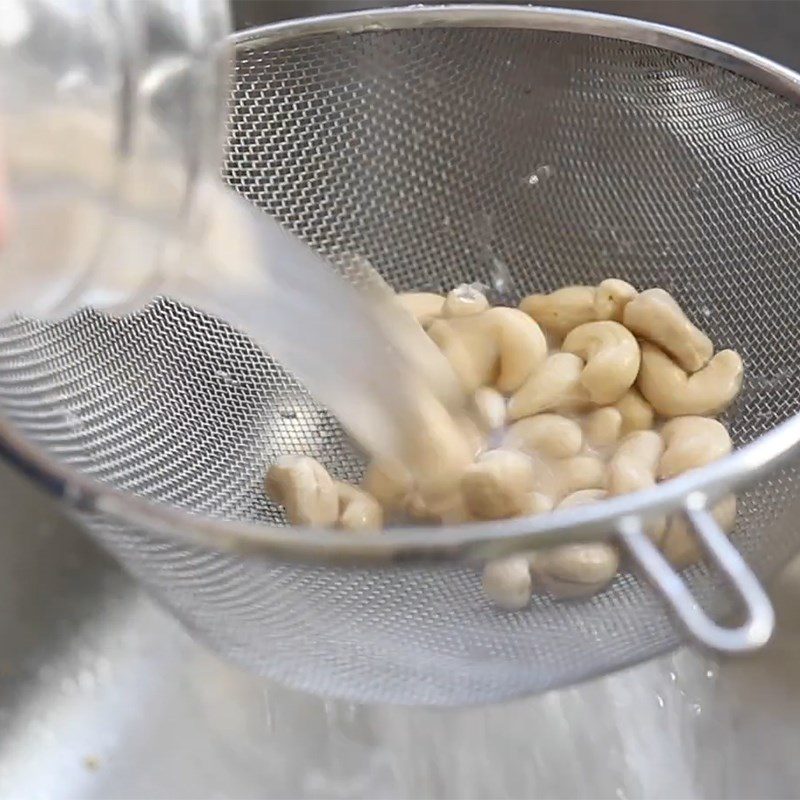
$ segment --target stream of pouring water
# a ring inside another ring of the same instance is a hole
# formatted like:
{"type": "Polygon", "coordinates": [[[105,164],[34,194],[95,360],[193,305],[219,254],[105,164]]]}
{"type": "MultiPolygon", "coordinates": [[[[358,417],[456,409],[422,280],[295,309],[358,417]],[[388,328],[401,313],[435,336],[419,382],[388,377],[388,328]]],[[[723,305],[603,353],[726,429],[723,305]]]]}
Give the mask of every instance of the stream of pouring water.
{"type": "Polygon", "coordinates": [[[430,394],[450,409],[459,403],[459,389],[449,364],[413,319],[394,300],[394,292],[365,261],[355,256],[345,264],[348,280],[270,217],[226,189],[215,199],[213,220],[188,270],[184,264],[166,290],[172,296],[218,315],[243,330],[304,384],[317,401],[331,411],[365,450],[384,457],[398,457],[409,431],[420,424],[417,413],[421,395],[430,394]]]}

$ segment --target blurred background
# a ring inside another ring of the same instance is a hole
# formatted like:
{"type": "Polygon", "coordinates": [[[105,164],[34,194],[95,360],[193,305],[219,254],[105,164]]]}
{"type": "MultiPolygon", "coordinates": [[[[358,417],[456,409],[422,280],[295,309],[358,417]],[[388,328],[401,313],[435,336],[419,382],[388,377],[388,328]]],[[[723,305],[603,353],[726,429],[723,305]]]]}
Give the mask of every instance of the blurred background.
{"type": "MultiPolygon", "coordinates": [[[[317,699],[259,681],[217,660],[193,641],[101,553],[51,502],[5,466],[0,464],[0,489],[4,526],[0,554],[0,798],[435,797],[779,798],[800,796],[800,669],[800,566],[795,562],[774,586],[780,632],[765,652],[747,660],[719,662],[687,650],[582,686],[497,707],[449,712],[360,706],[317,699]]],[[[799,69],[800,4],[738,0],[621,1],[549,4],[627,15],[684,27],[733,42],[799,69]]],[[[289,17],[367,8],[389,3],[235,0],[232,11],[238,29],[289,17]]]]}
{"type": "MultiPolygon", "coordinates": [[[[684,28],[735,43],[795,68],[800,67],[800,54],[796,37],[800,27],[797,0],[597,0],[590,2],[556,0],[526,4],[594,11],[632,17],[684,28]]],[[[233,0],[232,5],[236,28],[252,27],[287,18],[391,6],[412,5],[399,2],[349,2],[345,0],[277,0],[273,2],[257,0],[233,0]]],[[[423,2],[413,5],[435,5],[440,3],[423,2]]]]}

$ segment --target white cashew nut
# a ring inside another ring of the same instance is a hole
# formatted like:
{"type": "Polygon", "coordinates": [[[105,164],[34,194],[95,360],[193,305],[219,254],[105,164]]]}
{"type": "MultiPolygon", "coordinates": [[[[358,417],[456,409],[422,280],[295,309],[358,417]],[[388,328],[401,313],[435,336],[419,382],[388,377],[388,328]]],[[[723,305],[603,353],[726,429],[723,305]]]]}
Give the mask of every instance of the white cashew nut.
{"type": "Polygon", "coordinates": [[[621,412],[613,406],[607,406],[596,410],[588,414],[584,421],[585,434],[588,444],[595,448],[604,448],[616,443],[621,435],[623,424],[623,417],[621,412]]]}
{"type": "MultiPolygon", "coordinates": [[[[652,431],[636,431],[629,434],[621,441],[609,462],[608,469],[609,492],[613,496],[644,490],[655,485],[659,460],[664,449],[664,443],[659,433],[652,431]]],[[[666,527],[666,519],[662,515],[646,521],[644,528],[651,540],[658,544],[663,538],[666,527]]]]}
{"type": "Polygon", "coordinates": [[[459,413],[454,416],[454,420],[466,443],[473,458],[486,449],[486,436],[477,421],[471,416],[466,413],[459,413]]]}
{"type": "Polygon", "coordinates": [[[285,455],[269,468],[266,478],[265,487],[269,498],[284,506],[289,522],[294,525],[331,526],[336,523],[339,515],[339,500],[335,483],[325,468],[314,459],[306,456],[285,455]]]}
{"type": "Polygon", "coordinates": [[[571,286],[559,289],[547,295],[535,294],[528,296],[521,301],[519,308],[531,317],[547,331],[561,338],[578,325],[595,320],[595,288],[590,286],[571,286]]]}
{"type": "Polygon", "coordinates": [[[473,394],[473,404],[476,417],[483,430],[490,432],[500,430],[505,426],[506,418],[506,399],[499,391],[490,387],[481,387],[473,394]]]}
{"type": "Polygon", "coordinates": [[[622,423],[621,436],[636,430],[648,430],[653,427],[655,415],[653,409],[636,388],[632,387],[623,397],[614,404],[614,408],[618,410],[622,416],[622,423]]]}
{"type": "Polygon", "coordinates": [[[442,312],[443,317],[456,317],[467,316],[482,312],[489,308],[489,302],[477,284],[462,284],[449,292],[444,301],[442,312]]]}
{"type": "Polygon", "coordinates": [[[505,447],[521,450],[528,453],[538,453],[549,458],[564,458],[577,455],[582,448],[583,436],[580,425],[573,420],[557,414],[545,413],[522,419],[511,425],[506,433],[503,443],[505,447]]]}
{"type": "Polygon", "coordinates": [[[624,324],[631,332],[657,345],[677,362],[686,372],[695,372],[705,366],[713,355],[713,345],[711,340],[688,319],[676,301],[663,289],[654,288],[642,292],[625,306],[623,317],[624,324]]]}
{"type": "Polygon", "coordinates": [[[631,300],[637,296],[638,292],[630,283],[617,279],[606,279],[599,284],[596,290],[594,302],[595,317],[599,320],[611,320],[622,323],[624,308],[631,300]]]}
{"type": "Polygon", "coordinates": [[[482,575],[482,587],[487,597],[498,606],[506,610],[518,610],[527,606],[531,599],[532,593],[532,582],[528,558],[516,555],[509,557],[495,560],[487,563],[484,567],[482,575]]]}
{"type": "Polygon", "coordinates": [[[481,386],[492,382],[495,375],[499,352],[498,344],[483,321],[484,313],[469,316],[435,320],[429,325],[427,332],[430,337],[441,350],[451,365],[465,392],[471,395],[481,386]]]}
{"type": "Polygon", "coordinates": [[[464,471],[473,460],[475,453],[474,429],[471,435],[464,427],[463,420],[453,417],[439,401],[430,395],[421,395],[415,408],[416,424],[410,425],[402,442],[403,448],[398,460],[408,469],[416,483],[431,494],[442,494],[455,488],[458,484],[464,471]]]}
{"type": "Polygon", "coordinates": [[[704,466],[729,454],[733,448],[730,436],[724,425],[716,420],[708,417],[688,416],[674,418],[665,424],[661,432],[666,448],[661,458],[658,469],[658,478],[664,480],[680,475],[690,470],[704,466]]]}
{"type": "Polygon", "coordinates": [[[477,462],[467,469],[461,481],[461,486],[466,506],[471,515],[480,519],[499,519],[519,516],[525,512],[528,496],[534,489],[534,468],[531,459],[523,454],[508,450],[493,450],[482,455],[477,462]]]}
{"type": "Polygon", "coordinates": [[[656,431],[637,431],[627,435],[620,443],[609,462],[609,490],[612,495],[619,495],[643,490],[655,486],[659,460],[664,450],[664,444],[661,436],[656,431]]]}
{"type": "Polygon", "coordinates": [[[514,420],[551,410],[568,410],[583,407],[588,403],[588,396],[581,382],[581,376],[584,365],[583,359],[570,353],[556,353],[549,356],[530,376],[511,398],[508,407],[509,419],[514,420]]]}
{"type": "Polygon", "coordinates": [[[524,383],[534,369],[545,360],[547,353],[547,344],[546,339],[537,323],[518,309],[502,307],[495,307],[484,313],[483,320],[490,328],[499,350],[499,373],[495,382],[496,387],[501,393],[508,394],[514,392],[524,383]]]}
{"type": "Polygon", "coordinates": [[[379,531],[383,526],[383,514],[381,506],[375,498],[366,492],[343,482],[336,481],[335,485],[337,490],[339,503],[338,522],[338,528],[355,532],[370,532],[379,531]]]}
{"type": "Polygon", "coordinates": [[[720,351],[701,369],[690,376],[656,346],[643,342],[641,346],[642,360],[637,385],[643,396],[659,414],[668,417],[692,415],[713,415],[721,412],[730,404],[740,390],[743,377],[743,365],[740,356],[732,350],[720,351]]]}
{"type": "Polygon", "coordinates": [[[544,334],[536,323],[517,309],[497,307],[474,315],[439,320],[430,325],[428,333],[449,360],[466,391],[472,393],[482,385],[494,383],[500,392],[507,393],[515,391],[546,356],[547,346],[544,334]]]}
{"type": "Polygon", "coordinates": [[[373,460],[368,466],[362,481],[362,488],[376,499],[388,512],[395,512],[404,508],[406,500],[413,487],[413,480],[407,469],[399,462],[388,460],[373,460]]]}
{"type": "Polygon", "coordinates": [[[414,317],[423,328],[427,328],[433,321],[442,315],[445,298],[438,294],[425,292],[409,292],[396,295],[397,302],[410,314],[414,317]]]}
{"type": "Polygon", "coordinates": [[[568,599],[588,596],[597,593],[610,583],[616,576],[619,564],[619,555],[615,547],[604,542],[589,542],[561,545],[536,553],[532,561],[532,571],[534,582],[539,582],[555,599],[568,599]]]}
{"type": "Polygon", "coordinates": [[[572,508],[592,504],[608,498],[608,492],[603,489],[583,489],[568,495],[558,503],[557,509],[561,509],[572,508]]]}
{"type": "Polygon", "coordinates": [[[553,499],[549,496],[538,491],[534,491],[525,496],[522,507],[521,516],[532,516],[552,511],[554,504],[553,499]]]}
{"type": "Polygon", "coordinates": [[[472,518],[466,506],[463,494],[459,489],[446,494],[438,496],[426,496],[419,492],[413,492],[408,496],[405,508],[407,515],[417,521],[441,524],[457,524],[470,521],[472,518]]]}
{"type": "Polygon", "coordinates": [[[561,350],[578,355],[586,361],[581,377],[581,382],[587,391],[591,401],[600,405],[610,404],[619,400],[635,382],[640,367],[640,351],[636,339],[625,327],[614,321],[589,322],[575,328],[565,337],[561,350]]]}
{"type": "MultiPolygon", "coordinates": [[[[703,557],[703,552],[683,515],[677,514],[671,520],[660,545],[663,555],[675,569],[682,569],[699,561],[703,557]]],[[[735,526],[736,514],[736,498],[732,494],[719,501],[712,511],[712,515],[722,530],[726,533],[730,533],[735,526]]]]}
{"type": "Polygon", "coordinates": [[[606,489],[608,480],[606,464],[598,457],[587,455],[579,455],[559,461],[554,464],[559,497],[564,497],[581,490],[596,489],[606,489]]]}

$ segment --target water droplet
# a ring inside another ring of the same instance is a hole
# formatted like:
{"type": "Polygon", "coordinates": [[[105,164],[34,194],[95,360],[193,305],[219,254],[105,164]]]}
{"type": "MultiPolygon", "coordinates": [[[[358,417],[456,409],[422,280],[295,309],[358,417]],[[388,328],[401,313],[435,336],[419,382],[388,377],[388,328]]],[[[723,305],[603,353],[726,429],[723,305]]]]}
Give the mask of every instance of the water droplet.
{"type": "Polygon", "coordinates": [[[753,375],[750,382],[751,386],[756,390],[771,389],[779,387],[782,382],[792,377],[792,370],[779,370],[771,374],[761,374],[753,375]]]}
{"type": "Polygon", "coordinates": [[[108,677],[112,671],[112,664],[109,658],[101,656],[96,659],[95,668],[96,676],[101,680],[108,677]]]}
{"type": "Polygon", "coordinates": [[[336,712],[336,702],[330,699],[323,699],[323,709],[324,715],[329,726],[330,727],[335,718],[336,712]]]}
{"type": "Polygon", "coordinates": [[[264,722],[266,730],[270,733],[273,733],[275,729],[275,716],[271,699],[271,694],[266,690],[263,694],[263,706],[264,722]]]}
{"type": "Polygon", "coordinates": [[[677,675],[674,671],[670,671],[669,674],[670,681],[674,683],[677,681],[677,675]]]}
{"type": "Polygon", "coordinates": [[[700,311],[701,315],[706,319],[710,319],[713,314],[713,309],[708,306],[703,306],[700,311]]]}
{"type": "Polygon", "coordinates": [[[708,679],[712,679],[715,677],[715,673],[713,669],[708,669],[706,672],[706,678],[708,679]]]}
{"type": "Polygon", "coordinates": [[[511,277],[509,269],[503,260],[496,256],[492,256],[491,273],[490,277],[494,288],[498,293],[502,294],[509,290],[511,286],[511,277]]]}
{"type": "Polygon", "coordinates": [[[551,166],[547,165],[540,165],[531,173],[527,177],[527,183],[531,186],[537,186],[552,175],[553,170],[551,166]]]}
{"type": "Polygon", "coordinates": [[[89,669],[83,669],[79,672],[76,683],[79,689],[83,691],[88,691],[94,688],[96,682],[94,674],[89,669]]]}
{"type": "Polygon", "coordinates": [[[702,712],[702,706],[698,703],[694,703],[691,707],[692,711],[695,716],[700,716],[702,712]]]}
{"type": "Polygon", "coordinates": [[[88,82],[89,78],[85,70],[79,69],[71,69],[58,78],[57,83],[57,87],[60,91],[67,92],[78,90],[88,82]]]}
{"type": "Polygon", "coordinates": [[[214,374],[217,379],[224,383],[228,385],[237,385],[239,381],[234,374],[224,370],[216,370],[214,374]]]}
{"type": "Polygon", "coordinates": [[[665,706],[665,702],[663,697],[659,694],[658,695],[657,693],[656,698],[657,703],[660,708],[664,708],[665,706]]]}

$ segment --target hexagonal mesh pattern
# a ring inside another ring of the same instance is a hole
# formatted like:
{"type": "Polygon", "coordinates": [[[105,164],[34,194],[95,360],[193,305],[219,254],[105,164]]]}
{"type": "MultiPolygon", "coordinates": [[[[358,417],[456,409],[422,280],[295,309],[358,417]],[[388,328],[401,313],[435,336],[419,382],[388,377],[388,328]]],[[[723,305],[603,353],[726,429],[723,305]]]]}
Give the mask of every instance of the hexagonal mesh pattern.
{"type": "MultiPolygon", "coordinates": [[[[663,50],[590,36],[504,29],[436,28],[315,36],[268,48],[255,41],[239,48],[225,174],[230,184],[333,259],[342,253],[364,255],[398,289],[445,289],[466,279],[501,286],[496,300],[514,301],[527,292],[613,276],[670,290],[719,345],[739,349],[747,365],[747,385],[729,420],[737,443],[748,442],[800,409],[798,344],[800,209],[800,111],[793,104],[730,72],[663,50]]],[[[529,611],[498,613],[483,599],[475,571],[457,567],[367,570],[286,565],[183,547],[118,519],[89,519],[100,539],[214,647],[252,669],[307,689],[365,700],[444,704],[475,703],[560,685],[655,654],[678,641],[656,598],[629,575],[584,603],[556,604],[538,597],[529,611]]],[[[203,514],[268,522],[283,520],[259,488],[265,467],[280,452],[310,453],[343,478],[357,477],[362,466],[338,427],[279,366],[227,325],[167,299],[118,321],[88,311],[55,326],[19,321],[0,329],[0,409],[51,455],[119,488],[203,514]]],[[[796,471],[786,471],[742,497],[737,540],[756,570],[767,575],[797,547],[796,471]]],[[[727,609],[714,577],[697,568],[689,577],[699,596],[718,614],[727,609]]]]}

